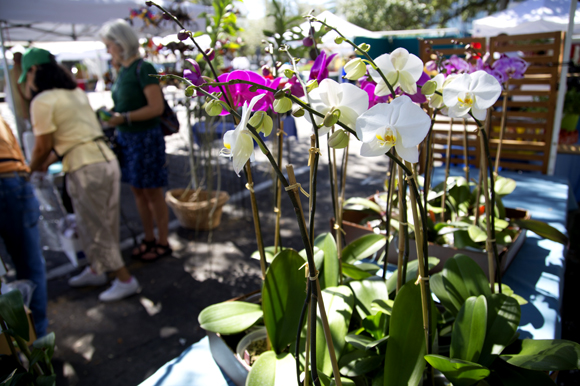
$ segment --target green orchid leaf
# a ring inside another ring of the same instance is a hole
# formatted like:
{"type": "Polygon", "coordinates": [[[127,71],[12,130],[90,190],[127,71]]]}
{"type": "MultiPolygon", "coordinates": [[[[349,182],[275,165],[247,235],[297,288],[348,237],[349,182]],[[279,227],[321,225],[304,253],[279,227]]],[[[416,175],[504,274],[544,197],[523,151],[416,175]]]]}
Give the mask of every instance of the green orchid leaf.
{"type": "MultiPolygon", "coordinates": [[[[344,386],[356,386],[356,383],[352,380],[348,378],[342,377],[341,378],[341,384],[344,386]]],[[[330,385],[328,386],[336,386],[336,382],[334,378],[332,380],[331,378],[330,385]]]]}
{"type": "Polygon", "coordinates": [[[339,264],[335,239],[331,233],[324,233],[315,238],[313,245],[323,251],[324,255],[324,261],[322,265],[322,270],[319,275],[319,278],[321,289],[324,289],[328,287],[334,287],[338,285],[339,281],[339,264]]]}
{"type": "Polygon", "coordinates": [[[392,311],[392,308],[394,304],[394,300],[388,299],[377,299],[371,303],[371,309],[373,313],[380,312],[381,312],[387,315],[391,315],[392,311]]]}
{"type": "Polygon", "coordinates": [[[518,219],[513,222],[520,228],[530,230],[540,236],[549,240],[560,243],[566,246],[569,242],[568,237],[555,228],[543,222],[537,220],[527,219],[518,219]]]}
{"type": "Polygon", "coordinates": [[[56,333],[52,332],[40,338],[33,342],[33,347],[41,350],[45,352],[49,361],[50,361],[53,356],[54,352],[55,342],[55,334],[56,333]]]}
{"type": "Polygon", "coordinates": [[[455,248],[459,249],[472,248],[481,249],[481,246],[474,242],[471,238],[467,230],[457,230],[453,235],[453,243],[455,248]]]}
{"type": "MultiPolygon", "coordinates": [[[[324,259],[324,251],[315,246],[314,245],[313,250],[314,255],[313,257],[315,265],[317,270],[321,270],[323,265],[324,259]]],[[[299,255],[303,258],[303,262],[307,262],[307,254],[305,249],[304,249],[299,252],[299,255]]]]}
{"type": "Polygon", "coordinates": [[[446,262],[442,271],[431,276],[430,281],[431,289],[444,306],[453,316],[457,315],[465,300],[471,296],[476,296],[483,295],[487,297],[491,297],[491,291],[488,280],[483,271],[470,257],[461,254],[457,254],[446,262]]]}
{"type": "Polygon", "coordinates": [[[297,386],[297,381],[295,367],[295,361],[293,355],[289,353],[277,354],[271,350],[260,355],[251,368],[246,381],[246,385],[277,386],[297,386]]]}
{"type": "MultiPolygon", "coordinates": [[[[516,294],[515,293],[507,284],[503,283],[502,282],[501,289],[502,287],[501,293],[502,293],[513,298],[517,301],[520,306],[524,305],[528,303],[529,302],[522,297],[516,294]]],[[[494,286],[496,294],[497,293],[499,293],[499,286],[496,282],[494,286]]]]}
{"type": "Polygon", "coordinates": [[[349,334],[345,336],[345,341],[353,346],[358,349],[367,351],[367,346],[375,341],[374,339],[365,335],[349,334]]]}
{"type": "Polygon", "coordinates": [[[382,210],[380,206],[375,202],[365,198],[358,197],[350,198],[344,202],[343,209],[357,211],[370,210],[379,214],[381,214],[382,210]]]}
{"type": "MultiPolygon", "coordinates": [[[[275,247],[273,246],[269,246],[264,248],[265,255],[266,261],[269,265],[272,262],[276,254],[275,253],[275,247]]],[[[260,260],[260,255],[259,251],[255,251],[251,254],[251,258],[258,260],[260,260]]],[[[287,249],[282,247],[278,247],[278,252],[282,252],[280,251],[287,249]]]]}
{"type": "Polygon", "coordinates": [[[373,274],[358,268],[358,266],[343,262],[342,265],[342,271],[344,275],[351,278],[355,280],[361,280],[374,276],[373,274]]]}
{"type": "Polygon", "coordinates": [[[468,229],[468,234],[472,241],[477,242],[483,242],[488,239],[487,238],[487,233],[482,229],[478,226],[474,225],[470,225],[468,229]]]}
{"type": "Polygon", "coordinates": [[[37,377],[34,383],[38,386],[54,386],[56,381],[56,375],[42,375],[38,377],[37,377]]]}
{"type": "Polygon", "coordinates": [[[383,312],[378,312],[377,314],[368,316],[362,321],[362,325],[366,332],[367,332],[377,340],[381,339],[385,337],[388,329],[389,316],[382,313],[383,312]]]}
{"type": "Polygon", "coordinates": [[[355,281],[348,283],[354,293],[356,309],[362,319],[374,313],[372,310],[372,302],[378,299],[388,299],[387,287],[384,281],[380,280],[375,280],[365,279],[367,280],[355,281]]]}
{"type": "Polygon", "coordinates": [[[496,235],[496,243],[499,245],[508,245],[512,243],[513,242],[513,238],[512,236],[513,232],[509,230],[501,232],[496,232],[495,237],[496,235]]]}
{"type": "MultiPolygon", "coordinates": [[[[416,281],[418,274],[418,264],[417,260],[413,260],[408,263],[407,266],[406,282],[416,281]]],[[[397,279],[398,269],[387,279],[387,289],[389,293],[391,293],[396,290],[397,279]]],[[[429,266],[429,270],[438,265],[440,261],[440,259],[433,257],[428,257],[429,266]]]]}
{"type": "Polygon", "coordinates": [[[518,302],[507,294],[503,293],[493,293],[489,299],[487,327],[485,337],[485,341],[478,362],[485,366],[490,366],[503,349],[513,341],[520,321],[521,311],[518,302]]]}
{"type": "Polygon", "coordinates": [[[206,330],[224,335],[229,335],[239,333],[247,329],[256,323],[263,315],[262,308],[256,304],[239,301],[233,301],[214,304],[207,307],[199,313],[198,320],[200,327],[206,330]]]}
{"type": "MultiPolygon", "coordinates": [[[[341,358],[342,352],[346,343],[345,338],[348,332],[348,328],[354,307],[354,296],[350,288],[346,286],[329,287],[321,292],[324,303],[336,356],[337,360],[341,358]]],[[[332,367],[320,316],[318,311],[316,332],[317,356],[317,366],[320,371],[330,376],[332,373],[332,367]]],[[[292,333],[295,338],[296,329],[292,333]]]]}
{"type": "Polygon", "coordinates": [[[502,197],[506,195],[510,194],[515,190],[516,186],[516,182],[512,179],[499,176],[495,179],[494,188],[495,192],[498,196],[502,197]]]}
{"type": "Polygon", "coordinates": [[[29,327],[28,318],[25,311],[22,295],[19,290],[14,290],[0,295],[0,315],[4,320],[9,328],[13,330],[15,333],[26,341],[29,341],[29,327]]]}
{"type": "Polygon", "coordinates": [[[485,295],[481,295],[477,297],[473,296],[466,299],[456,318],[452,333],[450,352],[450,357],[454,359],[459,359],[471,362],[477,362],[481,353],[485,338],[485,334],[487,327],[487,301],[485,295]]]}
{"type": "Polygon", "coordinates": [[[386,236],[375,234],[369,234],[361,237],[350,243],[343,249],[342,256],[342,261],[352,264],[356,261],[363,259],[370,256],[385,246],[386,242],[386,236]]]}
{"type": "Polygon", "coordinates": [[[425,358],[428,363],[435,368],[443,373],[448,380],[451,381],[454,386],[470,386],[485,378],[490,374],[490,370],[480,364],[458,359],[453,359],[439,355],[426,355],[425,358]]]}
{"type": "Polygon", "coordinates": [[[304,271],[300,269],[305,262],[295,250],[288,249],[279,253],[267,270],[262,290],[262,304],[264,323],[267,329],[272,348],[276,353],[280,353],[291,343],[295,341],[296,332],[298,328],[299,318],[306,295],[306,280],[304,271]]]}
{"type": "Polygon", "coordinates": [[[365,374],[379,367],[383,361],[383,356],[380,356],[370,351],[356,350],[346,354],[340,359],[338,364],[340,369],[340,373],[349,377],[354,377],[365,374]]]}
{"type": "Polygon", "coordinates": [[[489,378],[489,385],[518,386],[524,385],[529,386],[554,386],[555,384],[553,380],[545,372],[529,370],[511,365],[508,363],[500,360],[494,361],[492,372],[489,378]]]}
{"type": "Polygon", "coordinates": [[[564,340],[539,340],[526,339],[518,341],[507,349],[514,353],[500,355],[501,359],[515,366],[530,370],[543,371],[572,370],[580,368],[580,345],[575,342],[564,340]]]}
{"type": "Polygon", "coordinates": [[[390,320],[389,335],[384,365],[384,386],[417,385],[422,377],[426,363],[424,357],[426,353],[426,345],[422,319],[421,294],[421,287],[412,283],[406,283],[400,290],[395,300],[390,320]]]}

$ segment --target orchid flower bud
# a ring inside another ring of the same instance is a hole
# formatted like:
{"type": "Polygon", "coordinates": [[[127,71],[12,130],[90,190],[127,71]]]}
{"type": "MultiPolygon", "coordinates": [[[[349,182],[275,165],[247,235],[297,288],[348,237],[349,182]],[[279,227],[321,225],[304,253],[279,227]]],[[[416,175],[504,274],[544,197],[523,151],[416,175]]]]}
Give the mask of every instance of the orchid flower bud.
{"type": "Polygon", "coordinates": [[[292,112],[292,114],[293,116],[298,118],[304,116],[305,114],[305,112],[303,108],[300,108],[292,112]]]}
{"type": "Polygon", "coordinates": [[[368,52],[370,49],[371,48],[369,44],[365,43],[363,43],[358,46],[358,50],[362,51],[363,52],[368,52]]]}
{"type": "Polygon", "coordinates": [[[210,48],[205,51],[205,55],[206,54],[208,60],[211,61],[215,58],[215,51],[211,48],[210,48]]]}
{"type": "Polygon", "coordinates": [[[254,127],[258,132],[263,132],[265,136],[269,136],[272,130],[273,126],[273,121],[271,117],[267,113],[263,111],[257,111],[250,119],[248,123],[254,127]]]}
{"type": "Polygon", "coordinates": [[[314,42],[312,38],[311,37],[307,37],[303,39],[302,43],[304,47],[310,47],[314,45],[314,42]]]}
{"type": "Polygon", "coordinates": [[[340,117],[340,110],[333,108],[326,115],[323,120],[323,125],[326,127],[331,127],[337,123],[340,117]]]}
{"type": "Polygon", "coordinates": [[[337,37],[336,37],[334,41],[336,45],[337,43],[338,45],[343,43],[344,42],[344,38],[340,36],[339,36],[337,37]]]}
{"type": "Polygon", "coordinates": [[[351,80],[357,80],[365,75],[367,71],[366,65],[361,58],[355,58],[348,62],[344,67],[346,73],[345,78],[351,80]]]}
{"type": "Polygon", "coordinates": [[[431,80],[429,80],[421,87],[421,91],[423,95],[428,96],[434,94],[437,88],[437,84],[435,81],[431,80]]]}
{"type": "Polygon", "coordinates": [[[223,107],[220,102],[215,100],[212,100],[206,103],[205,109],[206,113],[211,116],[216,116],[222,113],[223,107]]]}
{"type": "Polygon", "coordinates": [[[285,69],[284,71],[284,75],[289,79],[293,77],[295,74],[295,72],[293,70],[289,69],[285,69]]]}
{"type": "Polygon", "coordinates": [[[280,113],[284,113],[292,109],[292,102],[289,98],[285,97],[284,97],[280,99],[275,99],[273,104],[274,110],[275,112],[280,113]]]}
{"type": "Polygon", "coordinates": [[[339,129],[334,132],[330,137],[328,142],[329,146],[335,149],[342,149],[346,147],[348,145],[349,141],[349,137],[348,133],[345,132],[345,130],[339,129]]]}
{"type": "Polygon", "coordinates": [[[185,90],[185,96],[188,97],[192,97],[195,93],[195,87],[193,86],[188,86],[185,90]]]}
{"type": "Polygon", "coordinates": [[[279,90],[274,94],[274,98],[277,100],[284,98],[285,98],[286,94],[287,93],[283,90],[279,90]]]}
{"type": "Polygon", "coordinates": [[[189,32],[186,30],[181,30],[177,35],[178,40],[183,41],[189,38],[189,32]]]}
{"type": "Polygon", "coordinates": [[[315,79],[313,79],[309,81],[308,82],[306,85],[306,89],[307,93],[309,93],[313,90],[317,88],[318,88],[319,85],[317,80],[315,79]]]}

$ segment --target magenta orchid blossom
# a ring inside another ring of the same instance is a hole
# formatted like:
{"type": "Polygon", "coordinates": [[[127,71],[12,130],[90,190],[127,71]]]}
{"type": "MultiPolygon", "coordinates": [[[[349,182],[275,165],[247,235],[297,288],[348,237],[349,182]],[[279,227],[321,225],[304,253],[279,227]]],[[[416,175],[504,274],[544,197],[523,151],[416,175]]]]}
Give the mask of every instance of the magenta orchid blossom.
{"type": "Polygon", "coordinates": [[[329,73],[328,66],[332,61],[337,54],[333,54],[327,57],[326,53],[322,50],[320,54],[317,58],[313,64],[310,72],[309,79],[310,80],[316,79],[320,85],[321,81],[329,77],[329,73]]]}
{"type": "Polygon", "coordinates": [[[500,58],[491,65],[492,69],[498,72],[505,74],[505,80],[509,79],[519,79],[523,78],[526,71],[529,65],[530,64],[518,57],[510,57],[504,54],[502,54],[500,58]]]}
{"type": "MultiPolygon", "coordinates": [[[[198,63],[191,59],[186,59],[192,66],[192,70],[188,69],[184,69],[183,73],[183,77],[190,81],[194,86],[199,86],[205,83],[205,80],[203,79],[201,70],[198,63]]],[[[194,97],[196,94],[194,91],[194,97]]]]}

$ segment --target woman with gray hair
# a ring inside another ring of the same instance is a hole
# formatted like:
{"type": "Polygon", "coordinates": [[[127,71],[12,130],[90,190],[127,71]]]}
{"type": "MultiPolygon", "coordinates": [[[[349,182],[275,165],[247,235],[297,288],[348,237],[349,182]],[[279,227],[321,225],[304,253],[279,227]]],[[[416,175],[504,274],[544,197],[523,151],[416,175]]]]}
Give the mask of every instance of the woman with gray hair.
{"type": "Polygon", "coordinates": [[[157,74],[153,65],[141,58],[139,51],[139,41],[134,31],[124,20],[118,19],[104,25],[99,34],[113,60],[122,65],[112,89],[112,95],[115,106],[113,114],[108,123],[117,128],[118,140],[121,152],[120,158],[122,181],[130,184],[142,222],[145,236],[138,248],[133,251],[132,256],[145,261],[152,261],[171,254],[171,249],[168,244],[168,209],[164,200],[163,186],[167,186],[167,171],[165,157],[165,143],[159,119],[164,109],[163,95],[157,78],[149,76],[157,74]],[[158,225],[158,240],[154,236],[154,224],[158,225]]]}

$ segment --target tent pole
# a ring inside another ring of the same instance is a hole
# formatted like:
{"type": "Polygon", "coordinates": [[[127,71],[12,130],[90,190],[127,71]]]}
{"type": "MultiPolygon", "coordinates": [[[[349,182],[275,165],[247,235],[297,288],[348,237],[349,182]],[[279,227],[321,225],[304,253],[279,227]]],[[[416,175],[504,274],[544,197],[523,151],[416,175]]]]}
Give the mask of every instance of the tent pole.
{"type": "Polygon", "coordinates": [[[554,119],[553,129],[550,153],[547,172],[548,175],[553,175],[555,168],[561,123],[563,112],[564,98],[567,87],[568,63],[570,59],[571,42],[574,29],[576,6],[577,8],[577,0],[571,0],[570,3],[569,18],[568,29],[565,37],[564,50],[561,70],[556,108],[554,119]]]}
{"type": "Polygon", "coordinates": [[[8,68],[8,65],[6,57],[6,50],[4,36],[4,29],[5,25],[4,22],[0,22],[0,39],[3,58],[3,63],[4,77],[6,81],[6,89],[7,91],[6,96],[9,101],[9,105],[15,118],[15,122],[17,133],[17,138],[20,144],[22,144],[22,136],[23,128],[20,127],[16,118],[16,113],[14,110],[14,101],[12,93],[12,82],[8,68]]]}

